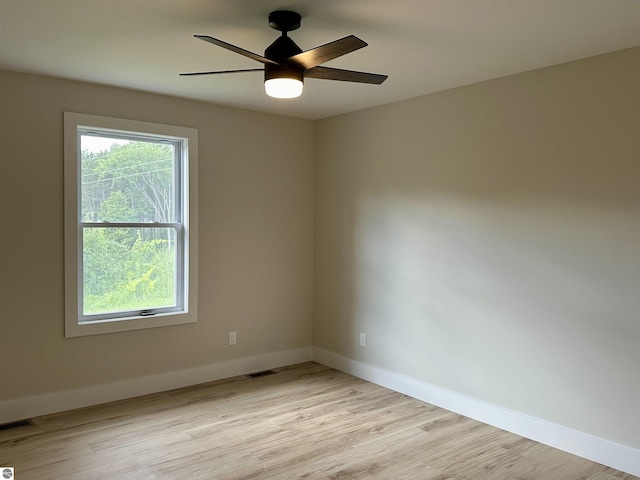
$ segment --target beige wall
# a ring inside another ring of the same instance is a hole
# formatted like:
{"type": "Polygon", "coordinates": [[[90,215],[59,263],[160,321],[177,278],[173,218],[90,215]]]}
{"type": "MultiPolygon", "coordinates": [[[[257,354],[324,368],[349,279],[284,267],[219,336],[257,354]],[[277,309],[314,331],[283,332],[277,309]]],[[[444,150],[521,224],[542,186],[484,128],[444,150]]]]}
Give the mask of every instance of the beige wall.
{"type": "Polygon", "coordinates": [[[257,113],[125,90],[0,71],[0,198],[3,232],[0,238],[1,401],[177,371],[311,345],[542,419],[638,449],[640,340],[640,148],[639,121],[640,49],[632,49],[315,122],[257,113]],[[63,195],[62,114],[64,110],[199,128],[200,322],[196,324],[67,339],[63,336],[63,195]],[[227,332],[238,331],[238,346],[227,347],[227,332]],[[369,334],[369,346],[358,348],[358,332],[369,334]]]}
{"type": "Polygon", "coordinates": [[[316,245],[314,346],[503,407],[639,449],[640,408],[640,120],[640,47],[589,59],[481,83],[317,122],[316,164],[316,245]],[[358,347],[358,332],[368,333],[368,347],[358,347]]]}
{"type": "Polygon", "coordinates": [[[213,364],[256,355],[310,346],[312,342],[313,252],[313,194],[314,122],[214,106],[185,100],[30,75],[0,72],[0,163],[0,200],[3,230],[0,239],[0,354],[1,400],[74,389],[213,364]],[[63,111],[77,112],[193,127],[199,130],[199,322],[195,324],[76,338],[64,339],[63,309],[63,111]],[[228,331],[238,331],[238,345],[228,347],[228,331]]]}

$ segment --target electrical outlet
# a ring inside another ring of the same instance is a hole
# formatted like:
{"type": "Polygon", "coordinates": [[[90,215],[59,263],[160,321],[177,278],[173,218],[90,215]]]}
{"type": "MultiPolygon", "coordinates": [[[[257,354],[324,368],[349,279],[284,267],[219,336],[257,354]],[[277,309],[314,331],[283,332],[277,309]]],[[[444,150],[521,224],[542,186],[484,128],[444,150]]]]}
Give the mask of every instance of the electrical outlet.
{"type": "Polygon", "coordinates": [[[229,345],[236,345],[237,341],[237,334],[234,330],[233,332],[229,332],[229,345]]]}
{"type": "Polygon", "coordinates": [[[366,347],[367,345],[367,334],[365,333],[360,333],[360,346],[362,347],[366,347]]]}

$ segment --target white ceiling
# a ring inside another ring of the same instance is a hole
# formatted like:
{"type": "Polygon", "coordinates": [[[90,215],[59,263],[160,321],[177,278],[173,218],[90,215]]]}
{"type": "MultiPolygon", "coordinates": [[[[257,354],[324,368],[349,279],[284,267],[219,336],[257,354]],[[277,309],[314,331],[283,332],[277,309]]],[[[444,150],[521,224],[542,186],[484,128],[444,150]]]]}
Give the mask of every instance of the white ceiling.
{"type": "Polygon", "coordinates": [[[311,119],[318,119],[493,78],[640,45],[640,0],[334,0],[0,0],[0,69],[42,74],[172,95],[220,104],[311,119]],[[370,45],[325,64],[332,67],[388,74],[390,79],[379,86],[307,78],[302,97],[291,100],[278,100],[265,96],[261,72],[195,77],[178,77],[180,72],[257,68],[263,65],[224,49],[193,38],[193,34],[209,35],[259,54],[280,34],[268,27],[268,12],[281,9],[295,10],[302,15],[302,28],[289,34],[304,51],[354,33],[370,45]]]}

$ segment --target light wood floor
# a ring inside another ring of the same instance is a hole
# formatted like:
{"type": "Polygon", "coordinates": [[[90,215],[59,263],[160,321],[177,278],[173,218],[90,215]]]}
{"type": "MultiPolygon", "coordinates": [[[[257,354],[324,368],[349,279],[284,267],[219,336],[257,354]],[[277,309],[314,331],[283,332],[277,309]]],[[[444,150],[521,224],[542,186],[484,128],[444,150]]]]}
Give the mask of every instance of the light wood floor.
{"type": "Polygon", "coordinates": [[[292,479],[326,479],[529,480],[629,480],[637,478],[483,424],[314,363],[306,363],[276,370],[277,374],[256,379],[240,377],[88,408],[34,418],[35,425],[0,432],[0,466],[14,466],[16,480],[64,480],[121,479],[133,480],[292,479]]]}

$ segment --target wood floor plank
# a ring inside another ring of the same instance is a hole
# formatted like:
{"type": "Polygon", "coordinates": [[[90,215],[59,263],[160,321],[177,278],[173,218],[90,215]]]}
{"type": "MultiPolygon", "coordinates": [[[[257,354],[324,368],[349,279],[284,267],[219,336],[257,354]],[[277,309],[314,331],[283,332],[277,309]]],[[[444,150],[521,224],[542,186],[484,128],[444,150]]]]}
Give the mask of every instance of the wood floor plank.
{"type": "Polygon", "coordinates": [[[19,480],[63,479],[70,480],[230,480],[253,479],[288,480],[392,479],[451,480],[640,480],[635,477],[475,421],[315,363],[308,363],[276,369],[276,374],[253,379],[243,376],[102,405],[33,418],[34,425],[0,434],[0,464],[14,467],[19,480]]]}

